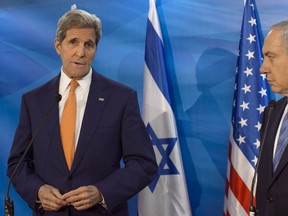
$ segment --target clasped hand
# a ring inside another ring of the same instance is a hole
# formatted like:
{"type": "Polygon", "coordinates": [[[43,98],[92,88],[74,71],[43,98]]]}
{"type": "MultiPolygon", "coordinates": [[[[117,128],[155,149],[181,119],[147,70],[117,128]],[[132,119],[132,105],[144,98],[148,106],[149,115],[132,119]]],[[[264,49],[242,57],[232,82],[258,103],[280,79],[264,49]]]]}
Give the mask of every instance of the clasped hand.
{"type": "Polygon", "coordinates": [[[40,188],[38,192],[38,197],[45,211],[57,211],[63,207],[68,205],[72,205],[75,209],[80,210],[85,210],[92,207],[101,202],[102,198],[102,196],[100,192],[96,187],[91,185],[87,186],[83,186],[76,189],[68,192],[62,195],[58,189],[52,186],[45,184],[40,187],[40,188]]]}

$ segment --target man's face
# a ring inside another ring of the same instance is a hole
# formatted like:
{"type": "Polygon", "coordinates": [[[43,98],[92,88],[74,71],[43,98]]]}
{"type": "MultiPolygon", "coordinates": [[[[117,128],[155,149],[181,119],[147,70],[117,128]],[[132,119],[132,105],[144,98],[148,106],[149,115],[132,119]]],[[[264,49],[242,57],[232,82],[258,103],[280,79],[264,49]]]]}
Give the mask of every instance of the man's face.
{"type": "Polygon", "coordinates": [[[266,73],[268,81],[270,85],[273,92],[282,94],[288,96],[288,48],[284,46],[283,37],[283,30],[272,29],[268,34],[265,40],[262,50],[264,56],[264,60],[260,70],[261,73],[266,73]]]}
{"type": "Polygon", "coordinates": [[[87,75],[93,62],[97,47],[95,43],[95,39],[96,37],[94,29],[90,28],[72,28],[67,30],[65,39],[61,42],[56,39],[55,42],[55,47],[57,52],[60,56],[62,61],[64,73],[71,78],[80,79],[87,75]]]}

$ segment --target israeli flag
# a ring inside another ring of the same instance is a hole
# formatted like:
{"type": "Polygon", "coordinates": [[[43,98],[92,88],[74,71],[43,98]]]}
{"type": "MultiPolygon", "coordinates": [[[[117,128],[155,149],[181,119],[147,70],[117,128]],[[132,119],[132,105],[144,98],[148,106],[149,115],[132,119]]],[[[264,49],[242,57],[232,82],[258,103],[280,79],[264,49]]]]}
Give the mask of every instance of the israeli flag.
{"type": "Polygon", "coordinates": [[[163,41],[157,13],[155,0],[150,0],[150,5],[148,17],[146,39],[145,53],[143,103],[143,111],[142,116],[148,132],[152,141],[158,164],[158,174],[152,183],[141,191],[138,198],[138,206],[139,216],[149,216],[153,215],[162,216],[192,216],[183,167],[175,118],[171,106],[166,71],[163,41]]]}

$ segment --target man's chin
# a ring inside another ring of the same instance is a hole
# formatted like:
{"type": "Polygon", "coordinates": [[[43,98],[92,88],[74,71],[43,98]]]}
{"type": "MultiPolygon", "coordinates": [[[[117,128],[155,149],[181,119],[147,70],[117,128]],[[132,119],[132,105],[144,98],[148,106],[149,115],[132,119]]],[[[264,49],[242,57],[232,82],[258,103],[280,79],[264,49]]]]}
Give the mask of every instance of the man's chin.
{"type": "Polygon", "coordinates": [[[89,69],[88,71],[86,70],[73,70],[70,74],[69,72],[69,77],[72,79],[80,79],[86,76],[89,72],[89,69]]]}
{"type": "Polygon", "coordinates": [[[271,90],[272,92],[277,94],[288,95],[288,91],[284,91],[274,86],[271,86],[271,90]]]}

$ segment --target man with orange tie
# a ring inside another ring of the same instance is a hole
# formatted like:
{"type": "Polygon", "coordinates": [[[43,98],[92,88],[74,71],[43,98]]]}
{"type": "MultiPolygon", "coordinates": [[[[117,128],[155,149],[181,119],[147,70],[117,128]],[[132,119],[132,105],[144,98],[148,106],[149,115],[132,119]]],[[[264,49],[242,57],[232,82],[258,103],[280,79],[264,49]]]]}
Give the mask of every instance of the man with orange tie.
{"type": "Polygon", "coordinates": [[[94,71],[91,67],[101,35],[101,22],[96,16],[82,10],[71,10],[59,18],[55,42],[55,48],[62,61],[62,66],[60,74],[41,86],[23,95],[19,121],[8,161],[8,174],[10,178],[29,142],[38,129],[43,116],[48,115],[33,141],[32,145],[16,173],[11,180],[16,190],[32,209],[32,215],[60,216],[91,216],[104,215],[127,216],[128,212],[127,200],[136,194],[152,181],[157,172],[157,165],[151,141],[147,133],[140,115],[136,91],[124,85],[106,78],[94,71]],[[51,105],[53,98],[59,94],[63,97],[55,106],[51,105]],[[122,159],[125,167],[119,167],[122,159]],[[52,107],[51,112],[47,113],[48,107],[52,107]]]}

